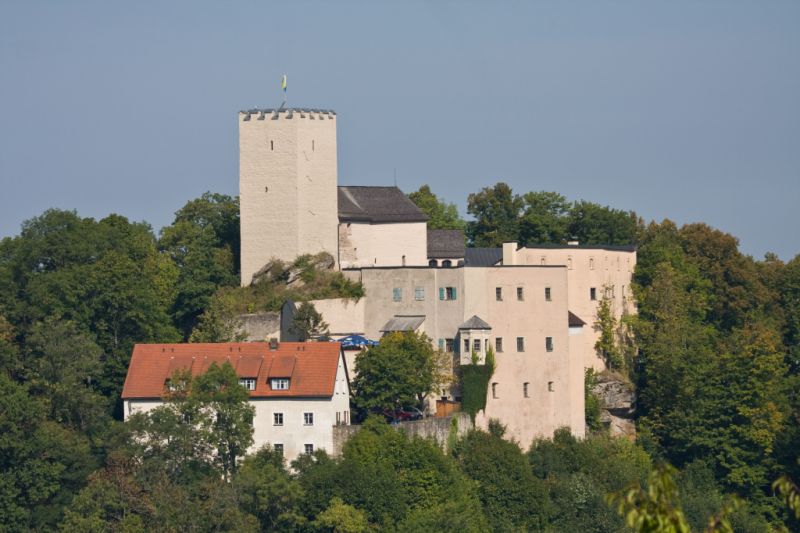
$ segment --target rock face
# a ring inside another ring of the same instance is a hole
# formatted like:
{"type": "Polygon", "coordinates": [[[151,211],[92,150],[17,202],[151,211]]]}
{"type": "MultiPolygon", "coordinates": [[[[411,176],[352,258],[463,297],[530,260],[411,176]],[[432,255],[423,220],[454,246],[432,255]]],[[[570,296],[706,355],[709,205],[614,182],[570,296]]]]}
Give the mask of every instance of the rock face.
{"type": "Polygon", "coordinates": [[[611,436],[625,436],[634,440],[636,434],[634,421],[636,396],[633,385],[626,380],[611,373],[604,372],[597,376],[597,382],[592,388],[592,392],[600,401],[601,410],[600,419],[603,424],[607,426],[611,436]]]}
{"type": "Polygon", "coordinates": [[[271,338],[278,338],[280,333],[280,314],[276,312],[265,312],[261,313],[238,315],[238,320],[239,326],[236,331],[237,337],[246,342],[250,342],[265,341],[271,338]]]}
{"type": "Polygon", "coordinates": [[[283,282],[289,285],[302,286],[304,283],[302,277],[303,273],[310,270],[322,271],[334,269],[335,263],[335,258],[330,254],[325,252],[321,252],[317,254],[300,258],[293,263],[289,264],[274,258],[267,263],[252,276],[253,284],[256,284],[265,282],[270,283],[283,282]]]}

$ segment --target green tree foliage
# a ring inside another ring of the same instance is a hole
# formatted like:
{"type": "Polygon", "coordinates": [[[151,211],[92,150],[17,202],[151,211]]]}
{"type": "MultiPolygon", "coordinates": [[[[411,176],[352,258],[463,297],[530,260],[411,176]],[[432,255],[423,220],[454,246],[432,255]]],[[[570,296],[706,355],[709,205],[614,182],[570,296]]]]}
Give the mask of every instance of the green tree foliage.
{"type": "Polygon", "coordinates": [[[623,211],[580,200],[572,205],[568,217],[568,224],[567,231],[570,236],[583,244],[625,245],[637,242],[639,232],[642,222],[633,211],[623,211]]]}
{"type": "Polygon", "coordinates": [[[618,332],[619,324],[614,314],[613,302],[608,295],[608,288],[604,286],[604,294],[598,306],[597,313],[597,319],[594,325],[594,329],[600,334],[594,347],[598,355],[602,358],[605,363],[607,368],[611,370],[625,370],[625,361],[618,337],[618,332]]]}
{"type": "Polygon", "coordinates": [[[592,392],[592,388],[597,384],[597,373],[591,368],[587,368],[585,371],[584,385],[585,407],[585,416],[586,430],[591,433],[599,433],[602,429],[602,424],[600,418],[601,407],[599,398],[592,392]]]}
{"type": "Polygon", "coordinates": [[[238,199],[224,195],[207,192],[200,198],[190,201],[176,213],[174,222],[160,231],[159,248],[169,254],[177,268],[178,275],[175,281],[174,296],[171,312],[184,337],[188,338],[200,315],[207,308],[214,293],[220,287],[238,285],[240,247],[239,224],[239,206],[238,199]]]}
{"type": "Polygon", "coordinates": [[[518,241],[519,237],[519,225],[518,221],[522,206],[522,200],[517,196],[513,194],[512,190],[507,184],[500,182],[492,187],[487,187],[478,192],[469,195],[467,212],[475,217],[475,220],[467,223],[466,234],[471,245],[479,247],[499,247],[503,242],[518,241]]]}
{"type": "Polygon", "coordinates": [[[527,531],[544,530],[553,510],[549,505],[549,500],[544,481],[534,476],[527,459],[517,444],[504,439],[500,435],[472,430],[454,447],[453,454],[465,474],[478,483],[478,493],[488,522],[498,531],[527,531]]]}
{"type": "Polygon", "coordinates": [[[485,409],[489,384],[496,367],[496,363],[493,349],[489,347],[484,364],[479,364],[477,355],[473,351],[472,358],[470,365],[461,365],[459,369],[461,389],[462,393],[462,407],[463,411],[469,414],[474,422],[477,413],[485,409]]]}
{"type": "Polygon", "coordinates": [[[294,315],[290,329],[294,333],[298,336],[298,340],[302,342],[312,339],[317,339],[327,335],[329,326],[323,319],[322,315],[318,312],[313,304],[309,302],[302,302],[294,315]]]}
{"type": "Polygon", "coordinates": [[[426,397],[437,389],[439,382],[437,356],[431,345],[431,340],[424,333],[406,332],[396,332],[385,335],[379,344],[359,353],[356,357],[355,365],[358,372],[352,383],[353,395],[352,404],[363,413],[373,413],[378,414],[392,412],[398,408],[418,407],[423,408],[426,397]]]}
{"type": "Polygon", "coordinates": [[[569,222],[570,204],[563,195],[553,192],[540,191],[527,193],[522,196],[523,210],[519,224],[519,239],[521,244],[565,243],[570,237],[568,226],[569,222]]]}
{"type": "Polygon", "coordinates": [[[424,213],[429,217],[427,224],[428,229],[464,229],[466,222],[461,218],[455,205],[441,200],[433,193],[428,185],[423,185],[416,191],[408,194],[409,199],[424,213]]]}

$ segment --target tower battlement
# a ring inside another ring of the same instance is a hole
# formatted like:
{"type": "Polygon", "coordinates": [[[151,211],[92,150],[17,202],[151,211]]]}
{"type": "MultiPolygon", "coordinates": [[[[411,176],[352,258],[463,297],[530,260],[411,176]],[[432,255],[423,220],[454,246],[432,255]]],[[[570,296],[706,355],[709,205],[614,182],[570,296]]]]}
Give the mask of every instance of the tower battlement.
{"type": "Polygon", "coordinates": [[[311,120],[319,119],[322,120],[327,119],[331,120],[336,118],[336,112],[332,110],[301,108],[255,108],[253,109],[239,111],[243,121],[249,121],[254,118],[257,120],[262,120],[271,119],[271,120],[300,118],[302,119],[307,118],[311,120]]]}

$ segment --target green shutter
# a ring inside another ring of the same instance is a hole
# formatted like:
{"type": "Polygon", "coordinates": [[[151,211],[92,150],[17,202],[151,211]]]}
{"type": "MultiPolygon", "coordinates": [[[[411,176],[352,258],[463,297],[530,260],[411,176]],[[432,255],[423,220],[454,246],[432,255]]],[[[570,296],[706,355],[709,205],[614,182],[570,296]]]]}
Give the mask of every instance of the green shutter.
{"type": "Polygon", "coordinates": [[[452,289],[453,298],[451,299],[456,300],[457,298],[457,290],[454,286],[452,289]]]}
{"type": "Polygon", "coordinates": [[[440,287],[439,290],[439,299],[441,300],[445,300],[445,289],[444,287],[440,287]]]}
{"type": "Polygon", "coordinates": [[[439,338],[438,340],[439,350],[444,351],[445,345],[445,341],[443,338],[439,338]]]}

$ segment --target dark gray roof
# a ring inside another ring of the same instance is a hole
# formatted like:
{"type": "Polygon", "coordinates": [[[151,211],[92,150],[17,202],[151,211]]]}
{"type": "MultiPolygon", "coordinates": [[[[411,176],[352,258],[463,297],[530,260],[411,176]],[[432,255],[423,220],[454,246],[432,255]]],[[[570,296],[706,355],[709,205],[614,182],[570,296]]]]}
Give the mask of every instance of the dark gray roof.
{"type": "Polygon", "coordinates": [[[462,230],[443,230],[437,229],[427,231],[427,252],[428,258],[446,258],[453,259],[464,258],[465,254],[465,244],[464,235],[462,230]]]}
{"type": "Polygon", "coordinates": [[[386,323],[380,330],[382,332],[414,331],[425,321],[425,315],[396,315],[386,323]]]}
{"type": "Polygon", "coordinates": [[[338,186],[338,213],[340,222],[361,222],[380,223],[403,222],[426,222],[428,218],[398,187],[338,186]]]}
{"type": "Polygon", "coordinates": [[[502,259],[502,248],[466,248],[465,253],[465,266],[472,267],[485,267],[497,265],[502,259]]]}
{"type": "Polygon", "coordinates": [[[568,327],[581,327],[587,324],[583,320],[576,315],[570,311],[568,311],[568,327]]]}
{"type": "Polygon", "coordinates": [[[465,329],[468,330],[473,330],[477,329],[479,330],[492,329],[490,325],[476,315],[473,315],[472,317],[458,327],[459,330],[465,329]]]}

